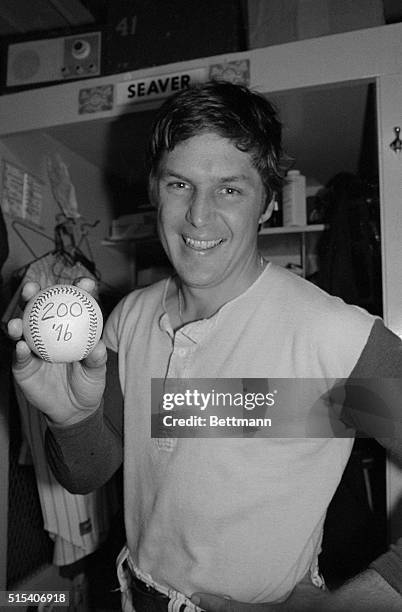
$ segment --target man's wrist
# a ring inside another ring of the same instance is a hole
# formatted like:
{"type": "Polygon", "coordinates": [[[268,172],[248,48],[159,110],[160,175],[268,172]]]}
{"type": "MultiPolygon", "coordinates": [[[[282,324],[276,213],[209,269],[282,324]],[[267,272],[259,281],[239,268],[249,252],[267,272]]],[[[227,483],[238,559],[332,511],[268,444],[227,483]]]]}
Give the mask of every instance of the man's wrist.
{"type": "Polygon", "coordinates": [[[65,420],[60,422],[55,421],[46,416],[46,420],[48,425],[51,430],[58,431],[66,431],[71,430],[80,425],[85,425],[87,421],[93,420],[100,411],[103,405],[103,401],[98,407],[97,407],[91,411],[84,411],[78,412],[65,420]]]}
{"type": "MultiPolygon", "coordinates": [[[[302,582],[295,587],[291,594],[278,608],[278,612],[324,612],[331,612],[335,611],[335,604],[333,596],[331,592],[326,590],[320,589],[314,586],[310,583],[302,582]]],[[[276,612],[276,608],[272,611],[276,612]]]]}

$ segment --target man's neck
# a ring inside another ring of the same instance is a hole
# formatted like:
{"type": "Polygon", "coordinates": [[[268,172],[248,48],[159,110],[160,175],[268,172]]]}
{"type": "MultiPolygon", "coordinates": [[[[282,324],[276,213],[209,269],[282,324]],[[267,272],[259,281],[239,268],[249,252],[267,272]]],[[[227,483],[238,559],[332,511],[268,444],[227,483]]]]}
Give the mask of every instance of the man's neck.
{"type": "Polygon", "coordinates": [[[170,312],[176,312],[179,324],[182,325],[195,321],[211,317],[224,305],[245,292],[257,279],[263,271],[267,262],[260,257],[257,265],[251,274],[244,278],[239,277],[236,283],[225,284],[223,283],[214,287],[195,287],[182,283],[180,279],[176,277],[176,281],[172,286],[173,290],[170,297],[170,312]]]}

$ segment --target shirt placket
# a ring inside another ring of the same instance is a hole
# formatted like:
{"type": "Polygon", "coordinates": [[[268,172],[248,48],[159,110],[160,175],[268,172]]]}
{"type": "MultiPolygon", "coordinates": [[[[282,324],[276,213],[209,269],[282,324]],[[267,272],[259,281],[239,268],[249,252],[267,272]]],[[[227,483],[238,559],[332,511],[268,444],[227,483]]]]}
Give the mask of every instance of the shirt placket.
{"type": "Polygon", "coordinates": [[[196,342],[187,335],[182,332],[180,329],[175,335],[173,341],[173,349],[166,378],[189,378],[193,369],[194,353],[196,346],[196,342]]]}
{"type": "MultiPolygon", "coordinates": [[[[178,330],[173,337],[173,349],[170,358],[166,375],[166,379],[188,379],[193,371],[194,353],[196,349],[196,342],[189,336],[178,330]]],[[[174,449],[177,443],[177,438],[167,437],[156,438],[156,444],[160,450],[171,451],[174,449]]],[[[182,386],[187,387],[184,380],[182,386]]],[[[176,383],[175,390],[178,391],[176,383]]]]}

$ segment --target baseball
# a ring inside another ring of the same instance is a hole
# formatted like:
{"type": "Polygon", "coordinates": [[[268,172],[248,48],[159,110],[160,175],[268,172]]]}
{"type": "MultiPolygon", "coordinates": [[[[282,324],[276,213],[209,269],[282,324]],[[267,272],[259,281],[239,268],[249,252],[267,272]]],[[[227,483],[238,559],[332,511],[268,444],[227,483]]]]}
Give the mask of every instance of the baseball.
{"type": "Polygon", "coordinates": [[[23,315],[23,330],[24,338],[31,350],[47,362],[72,362],[82,360],[93,350],[100,338],[104,321],[97,301],[87,292],[73,285],[54,285],[40,292],[28,302],[23,315]]]}

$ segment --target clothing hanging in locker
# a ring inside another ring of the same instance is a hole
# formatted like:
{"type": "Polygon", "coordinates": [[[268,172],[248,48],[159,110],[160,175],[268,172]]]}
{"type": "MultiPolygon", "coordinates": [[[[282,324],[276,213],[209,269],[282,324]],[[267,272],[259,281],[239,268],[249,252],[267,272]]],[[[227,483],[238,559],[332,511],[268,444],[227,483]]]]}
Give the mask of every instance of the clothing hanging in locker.
{"type": "MultiPolygon", "coordinates": [[[[54,564],[60,566],[70,564],[95,551],[107,536],[110,519],[117,509],[117,498],[113,481],[100,489],[85,495],[78,495],[70,493],[57,482],[46,461],[44,447],[44,436],[47,425],[45,416],[38,410],[29,404],[17,387],[17,398],[20,411],[23,434],[30,450],[35,470],[40,501],[45,528],[55,543],[53,559],[54,564]]],[[[8,320],[15,317],[20,317],[22,313],[19,306],[19,298],[23,285],[30,280],[36,282],[43,288],[58,283],[72,284],[79,277],[94,277],[80,261],[69,266],[58,253],[50,253],[38,258],[28,265],[19,288],[3,318],[8,320]]]]}

